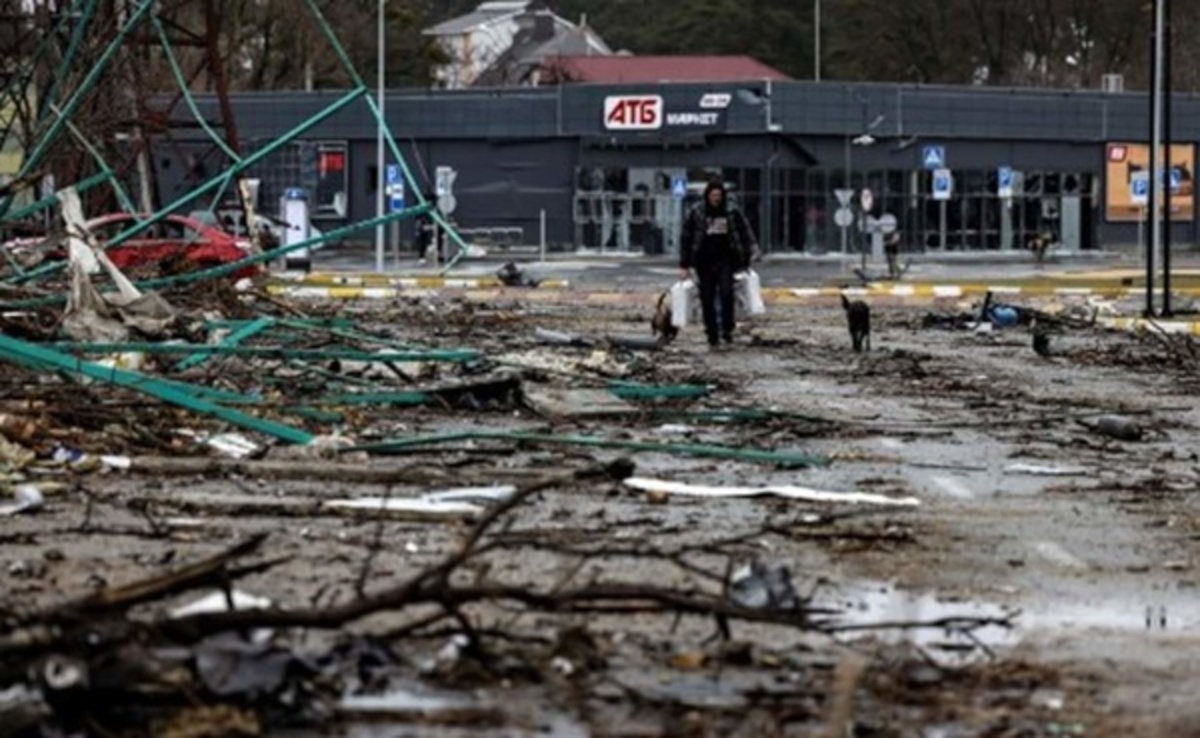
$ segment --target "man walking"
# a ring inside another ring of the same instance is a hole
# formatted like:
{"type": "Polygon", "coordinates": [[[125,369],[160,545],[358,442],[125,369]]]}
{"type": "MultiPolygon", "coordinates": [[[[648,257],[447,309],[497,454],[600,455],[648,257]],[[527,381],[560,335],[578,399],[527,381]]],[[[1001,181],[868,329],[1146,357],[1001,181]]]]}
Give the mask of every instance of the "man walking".
{"type": "Polygon", "coordinates": [[[712,180],[705,189],[703,200],[689,212],[684,224],[680,248],[681,275],[686,281],[694,271],[698,284],[707,338],[710,347],[717,347],[721,341],[732,344],[735,325],[734,274],[749,267],[751,259],[757,256],[758,247],[753,233],[743,213],[735,206],[729,203],[724,183],[712,180]]]}

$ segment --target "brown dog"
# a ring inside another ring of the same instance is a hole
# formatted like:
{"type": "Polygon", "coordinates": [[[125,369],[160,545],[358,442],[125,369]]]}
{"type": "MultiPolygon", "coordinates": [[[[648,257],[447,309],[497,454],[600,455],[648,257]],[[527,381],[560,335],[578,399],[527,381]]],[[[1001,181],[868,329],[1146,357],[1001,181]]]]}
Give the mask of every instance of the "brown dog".
{"type": "Polygon", "coordinates": [[[663,292],[659,299],[656,310],[651,322],[652,333],[657,336],[662,343],[669,343],[677,337],[679,330],[673,323],[673,312],[670,303],[670,292],[663,292]]]}

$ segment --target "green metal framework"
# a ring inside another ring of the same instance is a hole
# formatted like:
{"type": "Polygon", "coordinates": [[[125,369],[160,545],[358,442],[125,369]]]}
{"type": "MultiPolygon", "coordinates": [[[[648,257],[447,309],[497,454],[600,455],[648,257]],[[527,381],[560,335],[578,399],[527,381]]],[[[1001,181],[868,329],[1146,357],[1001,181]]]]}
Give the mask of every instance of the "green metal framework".
{"type": "MultiPolygon", "coordinates": [[[[122,207],[131,212],[136,211],[116,172],[71,120],[90,101],[104,75],[112,70],[119,51],[137,34],[156,39],[183,101],[193,118],[229,162],[223,171],[202,183],[183,196],[138,220],[130,227],[108,240],[107,247],[118,246],[147,231],[170,215],[204,197],[213,196],[208,209],[213,211],[223,195],[247,170],[290,145],[320,123],[360,102],[383,132],[388,147],[416,200],[409,208],[326,233],[294,248],[307,248],[380,224],[428,214],[460,248],[459,254],[443,268],[443,273],[453,268],[466,249],[466,243],[447,219],[427,202],[381,110],[315,0],[305,0],[310,15],[353,83],[351,91],[253,154],[244,157],[202,116],[158,10],[158,0],[129,0],[126,21],[109,29],[96,22],[99,0],[74,0],[51,34],[46,35],[0,95],[0,106],[28,93],[36,69],[43,68],[51,52],[51,39],[64,36],[69,22],[74,24],[67,49],[58,61],[53,79],[38,107],[36,142],[23,160],[17,179],[34,177],[50,154],[71,143],[63,138],[66,132],[94,160],[99,173],[73,185],[80,194],[105,183],[111,185],[122,207]],[[73,89],[67,89],[71,68],[86,64],[88,71],[73,89]],[[84,59],[85,41],[105,41],[102,50],[94,59],[84,59]]],[[[43,197],[27,207],[15,208],[12,192],[0,198],[0,227],[57,206],[57,197],[43,197]]],[[[18,270],[4,281],[11,285],[33,283],[63,270],[64,264],[52,264],[26,271],[18,270]]],[[[230,272],[265,260],[251,258],[233,267],[230,272]]],[[[272,258],[285,252],[274,251],[272,258]]]]}

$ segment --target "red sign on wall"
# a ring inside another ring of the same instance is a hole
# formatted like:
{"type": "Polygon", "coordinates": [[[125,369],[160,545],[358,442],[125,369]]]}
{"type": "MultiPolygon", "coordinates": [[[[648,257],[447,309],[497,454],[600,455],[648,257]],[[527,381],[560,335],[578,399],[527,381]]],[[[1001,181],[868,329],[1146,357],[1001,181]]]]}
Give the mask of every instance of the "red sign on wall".
{"type": "Polygon", "coordinates": [[[605,128],[609,130],[656,130],[662,128],[664,116],[664,105],[662,96],[652,95],[642,96],[614,96],[605,99],[604,112],[605,128]]]}
{"type": "Polygon", "coordinates": [[[331,173],[339,173],[345,170],[345,153],[338,151],[334,152],[328,151],[322,151],[319,156],[318,163],[319,175],[324,176],[331,173]]]}

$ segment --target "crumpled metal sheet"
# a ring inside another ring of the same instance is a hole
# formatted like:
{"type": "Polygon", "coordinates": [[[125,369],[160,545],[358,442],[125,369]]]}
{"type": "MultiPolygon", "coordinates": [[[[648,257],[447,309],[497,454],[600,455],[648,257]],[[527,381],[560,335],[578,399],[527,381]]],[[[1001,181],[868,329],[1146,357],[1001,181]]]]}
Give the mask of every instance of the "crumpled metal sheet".
{"type": "Polygon", "coordinates": [[[239,697],[254,700],[279,693],[286,685],[294,667],[299,667],[300,663],[290,651],[275,647],[248,643],[236,637],[231,636],[211,639],[198,646],[195,652],[195,666],[197,675],[206,689],[215,695],[223,697],[239,697]]]}

